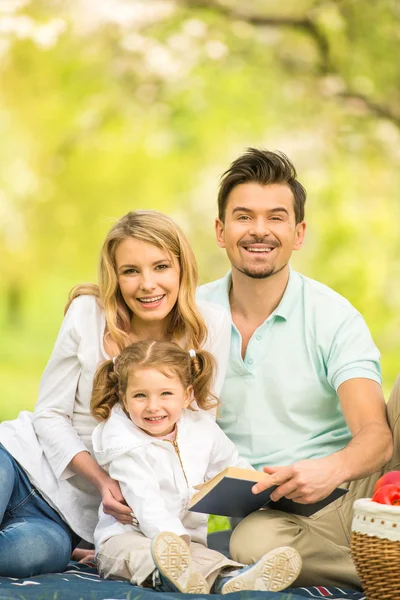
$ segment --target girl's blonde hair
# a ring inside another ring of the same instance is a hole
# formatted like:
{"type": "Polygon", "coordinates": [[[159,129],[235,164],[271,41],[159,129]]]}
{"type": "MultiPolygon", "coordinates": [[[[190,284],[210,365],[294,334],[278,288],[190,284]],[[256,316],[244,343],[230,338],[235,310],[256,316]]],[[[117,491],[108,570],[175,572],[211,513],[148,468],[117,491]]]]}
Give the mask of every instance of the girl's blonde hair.
{"type": "Polygon", "coordinates": [[[125,397],[130,375],[139,369],[152,368],[159,370],[168,376],[174,375],[178,376],[184,388],[193,386],[194,396],[198,406],[205,411],[217,406],[217,398],[211,393],[211,388],[214,377],[216,364],[213,356],[205,350],[198,350],[194,357],[173,342],[153,341],[142,341],[130,345],[123,350],[120,355],[113,360],[106,361],[100,365],[95,373],[91,399],[91,413],[97,420],[106,420],[109,416],[113,406],[125,397]]]}
{"type": "Polygon", "coordinates": [[[129,212],[114,225],[108,234],[101,250],[99,270],[99,285],[89,284],[77,286],[71,290],[65,312],[76,297],[86,294],[99,298],[105,313],[107,332],[116,343],[120,351],[130,343],[129,334],[133,314],[123,299],[118,283],[115,255],[118,245],[124,240],[131,237],[151,244],[176,257],[180,268],[180,283],[177,302],[171,312],[169,333],[173,339],[182,339],[186,348],[200,348],[204,343],[207,333],[206,325],[195,303],[195,292],[198,281],[198,271],[195,257],[186,237],[177,224],[167,216],[156,211],[140,210],[129,212]]]}

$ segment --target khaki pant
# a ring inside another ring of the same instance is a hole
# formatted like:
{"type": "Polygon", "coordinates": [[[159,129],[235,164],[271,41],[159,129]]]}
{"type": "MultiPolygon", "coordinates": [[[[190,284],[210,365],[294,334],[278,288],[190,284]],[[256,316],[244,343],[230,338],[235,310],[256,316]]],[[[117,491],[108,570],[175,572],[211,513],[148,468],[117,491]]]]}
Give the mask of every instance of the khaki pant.
{"type": "Polygon", "coordinates": [[[232,558],[247,564],[257,561],[262,555],[279,546],[286,545],[294,547],[302,556],[303,568],[294,586],[330,585],[360,589],[361,585],[354,566],[349,547],[350,543],[353,506],[355,499],[372,496],[374,484],[383,473],[400,468],[400,375],[397,379],[387,405],[388,420],[394,439],[394,453],[390,461],[379,471],[366,478],[342,485],[348,489],[347,494],[311,517],[304,517],[292,515],[279,511],[258,511],[245,518],[233,531],[230,544],[230,551],[232,558]]]}
{"type": "MultiPolygon", "coordinates": [[[[151,541],[142,534],[135,532],[131,532],[115,536],[102,544],[97,555],[97,562],[100,574],[105,578],[126,580],[135,585],[141,585],[156,568],[152,558],[150,549],[151,541]]],[[[243,565],[228,559],[220,553],[206,547],[199,543],[191,542],[190,547],[193,563],[206,579],[211,588],[220,571],[226,567],[237,569],[243,565]]]]}

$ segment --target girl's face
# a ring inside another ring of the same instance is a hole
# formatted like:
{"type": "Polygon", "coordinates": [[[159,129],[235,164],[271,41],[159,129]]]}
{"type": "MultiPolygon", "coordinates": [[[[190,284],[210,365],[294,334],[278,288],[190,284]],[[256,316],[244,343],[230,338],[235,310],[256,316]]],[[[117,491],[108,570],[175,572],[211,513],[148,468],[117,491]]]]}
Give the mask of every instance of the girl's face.
{"type": "Polygon", "coordinates": [[[118,245],[115,254],[118,281],[123,298],[127,305],[132,311],[137,319],[143,321],[168,321],[169,315],[177,301],[179,289],[180,269],[177,258],[170,255],[165,251],[149,243],[132,238],[126,238],[118,245]]]}
{"type": "Polygon", "coordinates": [[[166,375],[161,371],[154,368],[143,368],[135,371],[129,378],[124,401],[124,406],[134,424],[139,427],[151,436],[158,437],[167,435],[173,431],[183,409],[189,406],[192,396],[192,386],[185,389],[178,376],[172,373],[166,375]]]}

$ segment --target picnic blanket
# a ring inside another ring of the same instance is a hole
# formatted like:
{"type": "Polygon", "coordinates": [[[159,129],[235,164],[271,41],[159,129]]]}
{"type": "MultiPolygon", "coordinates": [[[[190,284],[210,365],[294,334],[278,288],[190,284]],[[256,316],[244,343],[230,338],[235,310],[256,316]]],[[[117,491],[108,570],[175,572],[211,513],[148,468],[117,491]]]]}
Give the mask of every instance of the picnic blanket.
{"type": "MultiPolygon", "coordinates": [[[[9,600],[13,599],[24,600],[162,600],[193,600],[197,598],[207,598],[211,600],[223,600],[228,596],[216,595],[204,595],[196,596],[187,594],[169,593],[159,593],[149,589],[137,587],[125,582],[119,581],[104,580],[98,574],[94,566],[71,562],[65,572],[61,573],[44,575],[23,579],[8,578],[0,577],[0,600],[9,600]]],[[[291,588],[281,592],[240,592],[229,595],[230,600],[297,600],[329,598],[331,600],[367,600],[363,593],[336,588],[316,587],[309,588],[291,588]]]]}

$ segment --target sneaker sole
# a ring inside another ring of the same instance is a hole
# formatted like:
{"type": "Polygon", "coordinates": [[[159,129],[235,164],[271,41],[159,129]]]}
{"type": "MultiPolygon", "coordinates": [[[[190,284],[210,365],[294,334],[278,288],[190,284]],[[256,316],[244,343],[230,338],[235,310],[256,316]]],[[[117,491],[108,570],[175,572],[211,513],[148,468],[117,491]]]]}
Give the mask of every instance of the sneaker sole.
{"type": "Polygon", "coordinates": [[[151,548],[153,559],[157,567],[163,576],[167,578],[181,593],[196,594],[209,594],[209,587],[205,578],[192,565],[192,559],[189,548],[183,539],[174,533],[164,532],[154,538],[151,548]]]}
{"type": "Polygon", "coordinates": [[[301,558],[298,552],[294,549],[290,547],[282,547],[273,550],[260,559],[254,566],[254,568],[229,580],[222,588],[221,593],[224,594],[245,590],[270,591],[277,592],[285,589],[291,585],[297,578],[300,573],[302,564],[301,558]]]}

